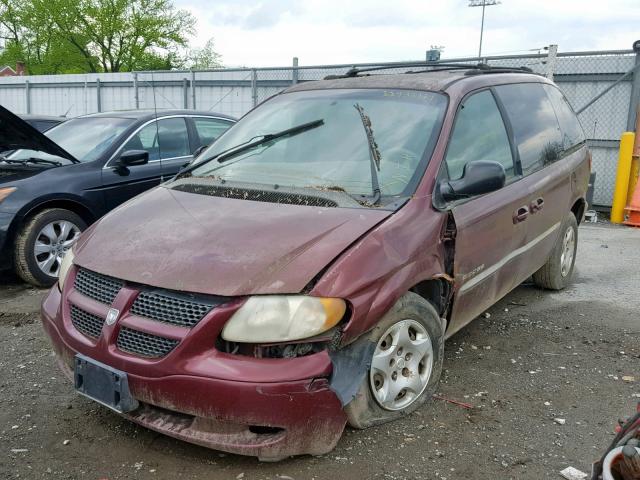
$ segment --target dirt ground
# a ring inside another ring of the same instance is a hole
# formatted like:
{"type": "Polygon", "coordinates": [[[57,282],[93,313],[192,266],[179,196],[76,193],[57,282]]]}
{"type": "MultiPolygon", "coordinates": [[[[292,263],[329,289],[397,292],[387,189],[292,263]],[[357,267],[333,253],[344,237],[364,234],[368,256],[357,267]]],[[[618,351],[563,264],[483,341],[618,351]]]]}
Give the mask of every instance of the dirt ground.
{"type": "Polygon", "coordinates": [[[75,394],[58,370],[38,319],[38,302],[44,292],[23,286],[12,276],[0,276],[0,478],[105,479],[313,479],[336,478],[409,479],[527,479],[560,478],[558,472],[569,465],[588,473],[591,461],[598,457],[611,439],[616,418],[631,414],[640,398],[640,229],[589,224],[581,227],[575,284],[562,293],[543,292],[525,283],[447,343],[444,375],[439,390],[442,397],[472,404],[475,408],[468,410],[442,400],[434,400],[410,416],[398,422],[363,431],[347,430],[336,449],[323,457],[298,457],[274,464],[260,464],[256,459],[224,454],[173,440],[129,423],[103,407],[75,394]]]}

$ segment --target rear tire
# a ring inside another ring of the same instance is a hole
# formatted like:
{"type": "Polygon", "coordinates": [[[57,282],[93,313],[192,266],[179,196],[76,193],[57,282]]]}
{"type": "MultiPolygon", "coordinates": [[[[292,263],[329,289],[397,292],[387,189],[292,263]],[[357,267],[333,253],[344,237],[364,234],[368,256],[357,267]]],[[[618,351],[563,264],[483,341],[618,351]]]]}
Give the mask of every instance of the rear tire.
{"type": "Polygon", "coordinates": [[[26,282],[39,287],[48,287],[54,284],[57,278],[61,260],[77,239],[80,233],[85,230],[87,226],[83,219],[75,213],[64,209],[55,208],[44,210],[36,214],[27,221],[16,237],[14,251],[14,264],[17,275],[26,282]]]}
{"type": "Polygon", "coordinates": [[[536,285],[541,288],[558,291],[563,289],[570,284],[574,268],[576,255],[578,236],[578,227],[576,218],[571,211],[566,216],[561,226],[561,230],[555,245],[547,262],[538,271],[533,274],[533,280],[536,285]]]}
{"type": "Polygon", "coordinates": [[[406,292],[385,315],[377,326],[367,334],[370,341],[376,344],[371,368],[364,379],[355,397],[345,408],[349,425],[354,428],[361,429],[395,420],[409,414],[424,404],[434,393],[441,375],[444,350],[444,332],[442,323],[434,307],[427,301],[413,292],[406,292]],[[391,393],[398,390],[398,385],[411,385],[415,379],[415,387],[399,390],[399,394],[391,393]],[[393,332],[408,332],[408,337],[397,336],[393,332]],[[430,342],[427,348],[423,346],[430,342]],[[397,348],[404,345],[404,349],[397,348]]]}

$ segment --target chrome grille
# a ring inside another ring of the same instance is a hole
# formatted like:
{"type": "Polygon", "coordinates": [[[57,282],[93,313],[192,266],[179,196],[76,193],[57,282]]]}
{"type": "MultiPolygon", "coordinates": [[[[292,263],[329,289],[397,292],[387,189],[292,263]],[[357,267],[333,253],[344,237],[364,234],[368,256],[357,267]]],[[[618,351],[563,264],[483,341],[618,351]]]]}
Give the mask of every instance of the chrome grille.
{"type": "Polygon", "coordinates": [[[86,296],[104,304],[111,305],[116,296],[125,283],[123,281],[81,268],[78,272],[74,284],[75,289],[86,296]]]}
{"type": "Polygon", "coordinates": [[[105,320],[104,318],[87,312],[79,308],[72,304],[71,306],[71,317],[72,323],[77,330],[86,336],[93,338],[97,338],[100,336],[105,320]]]}
{"type": "Polygon", "coordinates": [[[141,356],[153,358],[163,357],[176,347],[179,341],[162,337],[131,329],[127,327],[122,327],[118,335],[117,342],[117,348],[123,351],[141,356]]]}
{"type": "Polygon", "coordinates": [[[134,302],[131,308],[132,313],[155,320],[180,326],[193,327],[214,307],[214,303],[202,301],[185,295],[172,294],[171,292],[147,291],[142,291],[134,302]]]}

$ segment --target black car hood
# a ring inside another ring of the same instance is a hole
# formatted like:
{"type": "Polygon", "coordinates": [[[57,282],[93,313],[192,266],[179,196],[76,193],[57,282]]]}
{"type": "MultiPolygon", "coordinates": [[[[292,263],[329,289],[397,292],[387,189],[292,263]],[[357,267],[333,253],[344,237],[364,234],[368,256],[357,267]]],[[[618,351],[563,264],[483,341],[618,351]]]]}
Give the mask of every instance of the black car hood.
{"type": "Polygon", "coordinates": [[[9,150],[26,149],[38,151],[68,159],[76,164],[77,160],[57,144],[5,108],[0,105],[0,152],[9,150]]]}

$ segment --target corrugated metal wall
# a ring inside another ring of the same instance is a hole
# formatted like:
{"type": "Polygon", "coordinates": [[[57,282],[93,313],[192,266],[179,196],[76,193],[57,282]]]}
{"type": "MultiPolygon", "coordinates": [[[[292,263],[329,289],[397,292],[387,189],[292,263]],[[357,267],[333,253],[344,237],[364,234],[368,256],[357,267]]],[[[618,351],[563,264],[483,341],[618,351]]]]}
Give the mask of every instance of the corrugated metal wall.
{"type": "MultiPolygon", "coordinates": [[[[328,65],[315,67],[251,69],[229,69],[210,71],[185,71],[66,75],[52,75],[0,78],[0,104],[16,113],[77,116],[93,112],[141,108],[145,109],[186,108],[218,112],[240,117],[258,103],[297,81],[319,80],[328,75],[344,73],[354,65],[328,65]]],[[[559,53],[554,63],[550,63],[547,54],[488,57],[482,60],[492,65],[526,66],[539,73],[553,71],[555,80],[575,109],[580,109],[634,66],[637,56],[631,51],[559,53]]],[[[634,76],[630,74],[579,116],[593,151],[593,168],[597,175],[594,204],[610,206],[620,134],[627,129],[634,76]]],[[[476,63],[478,58],[458,58],[441,61],[476,63]]],[[[640,75],[639,71],[635,77],[635,84],[639,83],[640,75]]],[[[407,71],[406,65],[396,71],[407,71]]],[[[359,67],[374,66],[360,63],[359,67]]]]}

